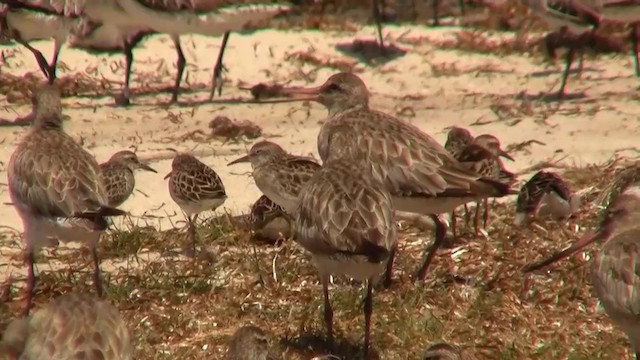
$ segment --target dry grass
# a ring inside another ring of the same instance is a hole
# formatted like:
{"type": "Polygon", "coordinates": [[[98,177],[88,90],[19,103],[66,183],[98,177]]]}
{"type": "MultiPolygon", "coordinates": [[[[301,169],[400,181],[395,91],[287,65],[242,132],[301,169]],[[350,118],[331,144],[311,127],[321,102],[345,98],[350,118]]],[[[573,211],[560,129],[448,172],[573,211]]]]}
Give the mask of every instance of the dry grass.
{"type": "MultiPolygon", "coordinates": [[[[524,278],[520,271],[522,266],[569,244],[595,223],[594,206],[588,203],[577,219],[562,224],[547,223],[544,231],[536,227],[520,230],[512,228],[513,204],[494,206],[488,239],[474,239],[467,234],[468,242],[455,249],[440,251],[425,283],[412,283],[410,275],[420,263],[425,243],[433,235],[408,228],[401,230],[401,246],[394,275],[396,281],[391,289],[377,291],[374,300],[373,344],[384,359],[416,359],[429,343],[444,340],[467,346],[482,359],[620,359],[628,344],[620,331],[614,330],[592,296],[584,262],[573,258],[555,266],[548,274],[524,278]]],[[[273,343],[286,359],[309,359],[312,355],[326,354],[321,338],[323,334],[321,288],[308,255],[290,240],[276,247],[253,244],[243,224],[225,217],[203,223],[198,230],[201,240],[215,255],[213,260],[187,260],[170,252],[186,241],[181,230],[160,232],[132,225],[125,231],[115,231],[103,240],[100,249],[104,263],[118,261],[114,269],[105,271],[106,297],[121,310],[134,333],[138,359],[202,359],[221,358],[225,343],[234,330],[243,324],[254,323],[268,330],[273,335],[273,343]]],[[[337,279],[332,291],[335,324],[343,358],[352,359],[362,340],[361,290],[346,279],[337,279]]],[[[60,251],[55,258],[69,265],[67,271],[50,272],[45,264],[55,257],[41,256],[36,302],[40,304],[68,290],[93,292],[88,268],[80,271],[89,261],[88,253],[78,258],[78,250],[60,251]]],[[[564,174],[576,190],[584,190],[588,201],[595,200],[614,167],[609,165],[565,169],[564,174]]],[[[14,286],[6,303],[0,305],[0,325],[4,325],[20,310],[22,293],[14,286]]],[[[3,245],[17,246],[17,238],[6,238],[3,245]]]]}

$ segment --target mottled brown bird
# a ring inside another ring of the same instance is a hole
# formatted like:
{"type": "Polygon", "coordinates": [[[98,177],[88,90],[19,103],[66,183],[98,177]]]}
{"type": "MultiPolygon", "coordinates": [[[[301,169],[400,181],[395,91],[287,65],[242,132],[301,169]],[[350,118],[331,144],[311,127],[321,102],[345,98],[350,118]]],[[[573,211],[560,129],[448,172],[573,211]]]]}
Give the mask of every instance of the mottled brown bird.
{"type": "Polygon", "coordinates": [[[88,295],[75,293],[66,293],[54,299],[27,318],[20,318],[11,322],[4,333],[0,347],[0,356],[15,356],[20,359],[39,360],[62,359],[115,360],[128,360],[133,358],[133,348],[129,331],[126,324],[115,307],[107,302],[88,295]]]}
{"type": "Polygon", "coordinates": [[[554,172],[541,170],[535,174],[522,186],[516,202],[516,213],[514,223],[517,226],[526,226],[535,218],[542,218],[549,217],[553,219],[560,219],[567,218],[577,211],[580,204],[580,197],[572,193],[567,183],[563,180],[561,176],[554,172]]]}
{"type": "Polygon", "coordinates": [[[126,201],[133,192],[136,185],[134,171],[139,169],[156,173],[158,172],[146,164],[141,162],[135,153],[127,150],[116,152],[107,162],[100,164],[101,177],[106,189],[109,205],[115,207],[119,206],[126,201]]]}
{"type": "Polygon", "coordinates": [[[269,359],[269,340],[266,333],[261,329],[252,325],[249,325],[238,328],[229,341],[225,360],[265,360],[269,359]]]}
{"type": "Polygon", "coordinates": [[[422,360],[476,360],[476,357],[467,351],[458,346],[446,343],[439,343],[433,345],[427,349],[422,360]]]}
{"type": "Polygon", "coordinates": [[[353,162],[368,164],[363,169],[380,182],[393,197],[396,210],[427,215],[436,223],[436,239],[417,275],[417,279],[424,279],[429,265],[446,234],[446,227],[437,214],[446,213],[467,202],[489,197],[498,197],[514,193],[507,185],[481,176],[468,170],[434,139],[415,126],[383,112],[372,110],[369,106],[369,92],[363,81],[354,73],[338,73],[330,77],[323,85],[313,88],[303,88],[295,87],[283,89],[282,94],[293,100],[311,100],[321,103],[327,108],[329,116],[322,126],[318,138],[318,150],[323,162],[331,156],[349,159],[353,162]],[[336,141],[338,134],[343,140],[336,141]]]}
{"type": "Polygon", "coordinates": [[[59,91],[54,85],[45,85],[37,91],[34,97],[34,124],[12,153],[7,170],[10,197],[23,223],[25,247],[25,257],[28,273],[27,277],[25,315],[29,313],[35,284],[34,265],[34,254],[40,247],[57,245],[57,239],[64,242],[75,241],[85,242],[91,250],[94,266],[94,282],[98,296],[102,295],[99,264],[96,247],[101,234],[109,226],[106,217],[126,214],[125,212],[109,206],[106,189],[100,178],[100,169],[96,159],[62,130],[62,106],[59,91]]]}
{"type": "Polygon", "coordinates": [[[191,254],[195,256],[196,248],[196,234],[195,223],[199,214],[205,211],[214,211],[224,203],[227,197],[223,182],[215,171],[192,155],[184,153],[180,153],[173,158],[172,165],[172,170],[164,177],[169,179],[168,185],[170,196],[174,201],[184,212],[188,222],[188,229],[191,240],[191,254]]]}

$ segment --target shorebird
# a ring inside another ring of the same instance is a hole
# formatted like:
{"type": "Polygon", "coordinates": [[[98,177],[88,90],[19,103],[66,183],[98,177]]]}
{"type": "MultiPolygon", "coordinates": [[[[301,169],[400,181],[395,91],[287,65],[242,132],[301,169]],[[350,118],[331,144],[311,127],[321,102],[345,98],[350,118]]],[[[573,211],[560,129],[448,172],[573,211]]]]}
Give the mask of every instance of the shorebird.
{"type": "Polygon", "coordinates": [[[577,252],[594,242],[605,242],[615,234],[638,228],[640,221],[640,161],[624,168],[615,175],[613,181],[603,193],[599,208],[604,209],[601,213],[600,221],[597,230],[586,234],[580,239],[567,248],[554,254],[543,260],[525,266],[522,271],[526,273],[543,268],[577,252]]]}
{"type": "Polygon", "coordinates": [[[276,100],[280,102],[310,100],[321,103],[327,108],[329,116],[322,126],[318,138],[318,150],[323,162],[331,156],[340,155],[355,162],[365,162],[370,176],[378,179],[392,195],[396,210],[427,215],[433,220],[436,226],[436,238],[417,275],[418,279],[424,280],[429,265],[446,234],[446,227],[436,214],[446,213],[467,202],[489,197],[498,197],[515,193],[507,185],[471,172],[459,162],[434,139],[415,126],[385,113],[370,109],[368,88],[357,75],[350,73],[338,73],[330,77],[323,85],[313,88],[294,87],[282,89],[283,95],[290,98],[276,100]],[[347,137],[341,142],[334,139],[342,134],[347,137]]]}
{"type": "MultiPolygon", "coordinates": [[[[507,153],[501,149],[500,142],[495,136],[488,134],[484,134],[477,137],[466,147],[459,153],[457,158],[462,164],[475,173],[510,185],[516,180],[516,176],[505,169],[500,157],[506,158],[514,162],[514,159],[507,153]]],[[[483,199],[484,206],[483,227],[486,228],[488,223],[489,209],[488,197],[483,199]]],[[[480,203],[476,202],[474,224],[476,237],[479,233],[479,217],[480,203]]]]}
{"type": "MultiPolygon", "coordinates": [[[[176,80],[171,102],[177,102],[182,77],[186,61],[180,45],[180,35],[190,33],[212,36],[219,36],[224,34],[223,45],[214,72],[214,78],[219,77],[222,70],[222,56],[229,31],[240,31],[249,23],[268,19],[289,10],[290,6],[275,4],[247,4],[226,6],[218,0],[188,1],[142,0],[118,0],[118,3],[127,15],[137,19],[137,24],[159,33],[165,33],[169,35],[174,43],[178,55],[176,80]]],[[[213,92],[217,84],[213,84],[213,92]]]]}
{"type": "Polygon", "coordinates": [[[56,77],[57,63],[60,51],[67,38],[80,24],[80,13],[75,6],[65,6],[65,1],[60,4],[53,2],[43,1],[2,0],[6,5],[2,27],[9,37],[25,47],[34,55],[39,66],[51,85],[56,77]],[[51,62],[47,61],[41,52],[29,44],[33,40],[45,40],[54,38],[54,51],[51,62]]]}
{"type": "MultiPolygon", "coordinates": [[[[532,12],[546,22],[553,31],[558,33],[558,38],[574,39],[565,42],[568,46],[565,62],[565,67],[558,95],[560,97],[565,96],[565,89],[570,69],[575,57],[576,51],[582,51],[586,47],[593,46],[595,29],[599,26],[600,21],[592,12],[586,11],[584,7],[579,5],[579,1],[575,0],[521,0],[532,12]]],[[[547,51],[552,55],[555,50],[553,48],[552,38],[548,38],[545,43],[547,47],[547,51]]]]}
{"type": "Polygon", "coordinates": [[[521,187],[516,204],[516,213],[514,223],[517,226],[527,226],[533,218],[551,217],[553,219],[558,219],[567,218],[577,211],[580,204],[580,199],[577,195],[573,194],[564,180],[557,173],[541,170],[535,174],[521,187]]]}
{"type": "MultiPolygon", "coordinates": [[[[344,154],[332,153],[302,189],[296,214],[296,241],[309,252],[319,272],[324,294],[324,317],[327,329],[329,343],[333,345],[333,311],[330,303],[328,289],[330,275],[346,275],[354,279],[367,282],[364,304],[365,322],[364,358],[367,358],[370,342],[373,282],[384,270],[397,244],[396,230],[392,197],[381,184],[364,169],[366,163],[355,164],[350,158],[339,158],[344,154]]],[[[350,136],[337,140],[344,134],[337,134],[331,140],[345,141],[350,136]]]]}
{"type": "Polygon", "coordinates": [[[640,76],[640,63],[638,59],[638,54],[640,50],[639,40],[640,36],[640,0],[595,0],[583,1],[573,0],[577,8],[600,21],[606,21],[626,24],[630,26],[629,38],[632,44],[634,60],[634,68],[636,76],[640,76]]]}
{"type": "Polygon", "coordinates": [[[297,210],[299,193],[306,183],[320,167],[318,163],[309,158],[289,154],[279,145],[269,141],[260,141],[253,145],[248,154],[230,162],[228,166],[244,162],[250,162],[253,170],[252,174],[255,182],[260,191],[286,212],[289,216],[293,216],[297,210]]]}
{"type": "Polygon", "coordinates": [[[476,360],[476,357],[472,355],[458,346],[445,343],[439,343],[431,346],[426,350],[422,359],[425,360],[476,360]]]}
{"type": "Polygon", "coordinates": [[[256,326],[248,325],[247,326],[243,326],[236,331],[229,341],[225,360],[267,360],[269,352],[269,343],[266,332],[256,326]]]}
{"type": "MultiPolygon", "coordinates": [[[[72,293],[66,293],[52,300],[46,305],[27,318],[19,318],[12,321],[4,333],[0,348],[4,347],[5,354],[12,354],[17,359],[43,360],[48,359],[85,359],[128,360],[133,358],[133,350],[130,333],[125,322],[118,312],[117,308],[105,301],[84,294],[72,293]]],[[[4,358],[2,351],[0,349],[0,357],[4,358]]]]}
{"type": "Polygon", "coordinates": [[[94,281],[98,295],[103,295],[96,246],[101,234],[108,226],[106,217],[110,216],[125,215],[124,211],[109,206],[106,190],[100,178],[100,168],[95,158],[63,131],[62,124],[62,108],[59,91],[54,85],[46,85],[39,89],[34,98],[34,121],[31,129],[19,143],[10,158],[7,170],[10,197],[23,224],[25,246],[25,259],[28,271],[26,291],[27,295],[25,314],[29,313],[35,284],[34,265],[34,254],[40,247],[56,245],[55,239],[65,242],[72,241],[84,241],[91,249],[94,265],[94,281]]]}
{"type": "Polygon", "coordinates": [[[158,172],[146,164],[139,161],[138,157],[134,152],[127,150],[116,152],[107,162],[100,164],[101,177],[107,192],[108,202],[109,206],[117,207],[126,201],[133,192],[135,185],[135,180],[134,171],[139,169],[156,173],[158,172]]]}
{"type": "MultiPolygon", "coordinates": [[[[474,137],[468,129],[452,126],[448,132],[446,141],[444,147],[454,158],[458,159],[464,149],[474,141],[474,137]]],[[[456,238],[457,220],[455,209],[451,211],[451,228],[454,239],[456,238]]],[[[464,205],[465,211],[465,223],[468,224],[469,212],[466,202],[464,205]]]]}
{"type": "Polygon", "coordinates": [[[274,219],[286,215],[284,209],[275,203],[265,195],[261,195],[254,203],[251,208],[249,216],[249,222],[252,228],[256,229],[260,228],[268,223],[274,219]]]}
{"type": "Polygon", "coordinates": [[[154,33],[139,27],[134,27],[118,26],[106,23],[98,25],[94,30],[81,36],[73,34],[69,37],[68,44],[70,48],[76,48],[84,50],[90,53],[122,53],[125,57],[125,79],[123,85],[123,90],[115,96],[115,103],[119,106],[129,106],[131,97],[130,88],[131,69],[134,61],[133,50],[136,46],[148,36],[154,33]]]}
{"type": "Polygon", "coordinates": [[[283,208],[276,204],[266,196],[262,194],[252,206],[248,217],[248,221],[252,234],[252,238],[259,238],[275,243],[278,239],[285,238],[290,238],[293,234],[293,218],[285,212],[283,208]],[[276,222],[282,218],[282,222],[276,222]]]}
{"type": "Polygon", "coordinates": [[[172,165],[172,170],[163,179],[169,179],[168,186],[171,198],[182,209],[188,222],[188,229],[192,244],[192,252],[195,256],[196,244],[196,234],[195,223],[199,214],[204,211],[210,210],[214,211],[224,203],[227,197],[224,186],[221,179],[214,170],[190,154],[180,153],[173,158],[172,165]]]}

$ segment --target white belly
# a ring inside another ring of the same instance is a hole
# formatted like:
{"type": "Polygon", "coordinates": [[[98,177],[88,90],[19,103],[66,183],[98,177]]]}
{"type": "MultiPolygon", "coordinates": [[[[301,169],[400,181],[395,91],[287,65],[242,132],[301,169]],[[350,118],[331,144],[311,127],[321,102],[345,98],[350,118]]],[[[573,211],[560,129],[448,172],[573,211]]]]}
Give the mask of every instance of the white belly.
{"type": "Polygon", "coordinates": [[[137,29],[129,28],[124,28],[106,24],[100,26],[87,36],[81,37],[72,36],[69,41],[70,46],[74,47],[111,50],[120,49],[124,49],[125,41],[137,33],[137,29]]]}
{"type": "Polygon", "coordinates": [[[18,32],[22,40],[29,42],[35,40],[44,40],[52,38],[59,42],[64,42],[71,31],[77,25],[78,19],[66,18],[61,16],[44,14],[26,10],[12,10],[7,13],[7,24],[9,28],[18,32]]]}
{"type": "Polygon", "coordinates": [[[209,199],[203,200],[196,202],[192,202],[176,201],[182,210],[189,216],[200,213],[206,211],[212,211],[216,209],[222,205],[225,201],[227,197],[220,199],[209,199]]]}
{"type": "Polygon", "coordinates": [[[544,194],[540,202],[540,205],[538,209],[538,217],[542,218],[549,217],[555,220],[563,218],[567,218],[571,216],[572,210],[570,204],[564,199],[559,196],[554,192],[549,192],[544,194]]]}
{"type": "Polygon", "coordinates": [[[409,197],[398,197],[394,196],[393,199],[394,208],[399,211],[407,212],[425,215],[434,214],[441,214],[450,212],[459,206],[469,202],[477,200],[477,199],[469,197],[470,198],[431,198],[409,197]]]}
{"type": "Polygon", "coordinates": [[[358,259],[353,259],[345,257],[339,259],[331,258],[327,256],[313,254],[312,258],[316,265],[320,274],[345,275],[356,280],[361,281],[372,279],[376,279],[385,269],[387,261],[376,263],[362,261],[358,261],[358,259]]]}

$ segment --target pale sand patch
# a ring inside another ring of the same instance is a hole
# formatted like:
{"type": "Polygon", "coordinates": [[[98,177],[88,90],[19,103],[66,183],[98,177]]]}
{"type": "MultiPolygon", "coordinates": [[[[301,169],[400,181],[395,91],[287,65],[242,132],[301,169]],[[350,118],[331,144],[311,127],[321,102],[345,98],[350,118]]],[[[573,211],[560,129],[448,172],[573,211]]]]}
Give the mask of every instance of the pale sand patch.
{"type": "MultiPolygon", "coordinates": [[[[498,135],[504,146],[533,139],[545,142],[546,146],[533,145],[530,153],[521,152],[514,155],[518,161],[506,165],[514,172],[557,154],[567,155],[566,162],[578,164],[598,163],[609,159],[617,149],[632,147],[637,143],[639,104],[636,97],[637,85],[629,58],[603,56],[595,60],[586,59],[586,70],[581,79],[571,76],[567,90],[571,93],[585,91],[587,98],[564,103],[517,100],[516,95],[524,91],[531,96],[547,91],[559,81],[561,68],[545,66],[539,58],[516,55],[502,56],[436,49],[430,42],[454,36],[459,27],[432,29],[419,26],[385,27],[386,35],[408,51],[406,55],[375,68],[359,64],[357,68],[372,92],[372,107],[400,116],[444,142],[444,127],[452,125],[469,126],[478,120],[489,124],[470,127],[474,134],[488,132],[498,135]],[[497,114],[502,106],[512,113],[501,120],[497,114]],[[533,76],[548,70],[550,75],[533,76]],[[514,126],[508,125],[515,120],[521,120],[514,126]]],[[[101,162],[120,149],[136,146],[142,159],[151,159],[149,164],[160,173],[137,173],[138,188],[149,196],[137,193],[121,207],[135,216],[144,216],[141,222],[164,229],[183,219],[179,209],[170,198],[164,176],[170,170],[171,154],[166,147],[195,151],[203,161],[215,169],[224,181],[229,199],[218,212],[242,213],[260,194],[249,175],[250,165],[225,166],[230,161],[244,153],[250,144],[226,143],[216,140],[201,145],[190,140],[173,144],[166,140],[201,128],[207,134],[209,121],[219,114],[235,119],[249,119],[262,127],[266,138],[271,138],[293,153],[317,155],[316,136],[326,111],[318,104],[212,104],[165,108],[157,105],[167,101],[171,95],[163,93],[158,96],[133,98],[135,105],[127,109],[115,108],[110,93],[101,99],[73,98],[64,100],[65,112],[71,119],[65,125],[68,132],[80,140],[101,162]]],[[[242,81],[252,84],[264,81],[282,81],[305,74],[319,84],[336,70],[286,60],[287,55],[299,51],[313,50],[316,56],[354,60],[335,50],[335,44],[349,42],[354,38],[352,33],[265,30],[245,35],[233,34],[225,55],[228,68],[224,97],[248,97],[247,93],[234,87],[242,81]]],[[[167,36],[159,35],[149,39],[136,49],[132,87],[137,87],[140,82],[168,85],[173,83],[175,54],[167,36]]],[[[117,84],[123,80],[124,58],[120,55],[95,57],[79,50],[65,48],[61,54],[60,76],[87,71],[94,78],[104,77],[117,84]]],[[[209,86],[212,67],[217,54],[219,39],[184,35],[183,42],[188,64],[185,75],[189,83],[209,86]]],[[[14,52],[1,70],[17,75],[28,72],[39,72],[31,53],[18,46],[0,48],[7,53],[14,52]]],[[[0,179],[6,179],[6,165],[12,151],[27,128],[0,128],[0,179]]],[[[1,205],[0,210],[0,225],[21,230],[21,222],[11,206],[1,205]]],[[[29,113],[30,107],[8,105],[5,99],[0,99],[0,117],[11,118],[29,113]]],[[[180,97],[183,101],[206,99],[209,89],[180,97]]],[[[5,180],[0,180],[0,200],[9,202],[5,180]]],[[[374,30],[369,26],[357,33],[358,38],[371,38],[374,30]]],[[[51,42],[40,42],[35,45],[49,55],[52,48],[51,42]]],[[[295,85],[308,85],[296,79],[295,85]]],[[[0,274],[5,272],[0,263],[0,274]]]]}

